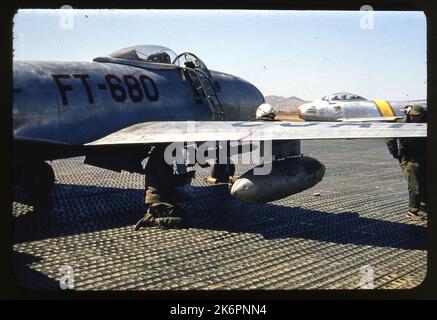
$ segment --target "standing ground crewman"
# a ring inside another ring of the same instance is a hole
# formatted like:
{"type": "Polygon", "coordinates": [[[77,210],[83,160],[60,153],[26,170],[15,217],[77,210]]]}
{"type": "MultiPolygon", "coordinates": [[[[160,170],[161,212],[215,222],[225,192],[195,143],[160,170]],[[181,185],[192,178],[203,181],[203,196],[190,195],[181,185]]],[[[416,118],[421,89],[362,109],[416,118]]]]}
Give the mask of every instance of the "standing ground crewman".
{"type": "MultiPolygon", "coordinates": [[[[426,168],[427,164],[426,159],[426,138],[395,138],[387,141],[387,145],[391,154],[399,161],[404,174],[407,179],[408,183],[409,203],[408,208],[407,217],[414,220],[422,220],[423,218],[419,213],[420,209],[426,213],[426,168]]],[[[427,119],[426,111],[421,105],[415,105],[406,107],[406,117],[402,122],[419,123],[426,123],[427,119]]]]}

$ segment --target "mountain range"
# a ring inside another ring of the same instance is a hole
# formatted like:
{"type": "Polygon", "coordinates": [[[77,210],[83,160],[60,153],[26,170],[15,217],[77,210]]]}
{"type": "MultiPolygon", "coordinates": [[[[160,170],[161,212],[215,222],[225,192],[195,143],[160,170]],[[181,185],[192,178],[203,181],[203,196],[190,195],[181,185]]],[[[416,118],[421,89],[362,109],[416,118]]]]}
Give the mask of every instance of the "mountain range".
{"type": "Polygon", "coordinates": [[[274,95],[267,95],[269,96],[265,96],[265,101],[271,105],[276,112],[298,113],[298,107],[303,104],[309,102],[295,96],[287,97],[278,96],[274,95]]]}

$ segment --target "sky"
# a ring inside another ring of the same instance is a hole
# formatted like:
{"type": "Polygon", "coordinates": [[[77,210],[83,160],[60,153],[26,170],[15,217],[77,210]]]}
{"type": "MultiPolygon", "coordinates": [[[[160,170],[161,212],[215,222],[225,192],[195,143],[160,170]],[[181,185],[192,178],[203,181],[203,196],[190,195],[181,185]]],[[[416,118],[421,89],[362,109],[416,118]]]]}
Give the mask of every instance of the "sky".
{"type": "Polygon", "coordinates": [[[426,99],[426,16],[421,12],[371,11],[291,11],[227,10],[67,10],[26,9],[18,11],[14,18],[14,60],[77,61],[89,61],[98,56],[104,56],[119,49],[135,45],[152,44],[168,47],[177,53],[188,51],[199,57],[209,69],[225,72],[238,76],[254,84],[264,95],[295,96],[310,101],[334,92],[343,91],[355,93],[370,99],[402,100],[413,99],[426,99]]]}

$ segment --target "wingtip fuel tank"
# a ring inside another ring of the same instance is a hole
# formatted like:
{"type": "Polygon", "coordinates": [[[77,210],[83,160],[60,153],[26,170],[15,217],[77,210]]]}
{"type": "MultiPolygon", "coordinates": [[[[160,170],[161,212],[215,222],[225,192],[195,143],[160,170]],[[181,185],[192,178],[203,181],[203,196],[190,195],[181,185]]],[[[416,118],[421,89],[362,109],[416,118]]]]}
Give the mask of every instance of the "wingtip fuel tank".
{"type": "Polygon", "coordinates": [[[271,162],[271,172],[266,175],[256,174],[256,170],[259,166],[252,169],[243,174],[231,187],[231,195],[243,202],[250,203],[264,203],[281,199],[288,196],[298,193],[312,187],[322,180],[326,170],[324,165],[316,159],[305,156],[299,156],[275,161],[271,162]]]}

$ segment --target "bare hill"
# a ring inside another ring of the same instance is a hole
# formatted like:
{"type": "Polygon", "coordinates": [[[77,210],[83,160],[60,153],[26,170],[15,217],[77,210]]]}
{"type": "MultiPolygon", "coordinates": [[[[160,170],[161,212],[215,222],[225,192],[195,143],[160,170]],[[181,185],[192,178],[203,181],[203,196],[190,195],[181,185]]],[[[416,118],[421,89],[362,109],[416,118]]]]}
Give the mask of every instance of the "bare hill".
{"type": "Polygon", "coordinates": [[[273,106],[274,111],[278,111],[290,113],[294,113],[298,111],[297,108],[301,105],[308,102],[295,96],[287,97],[278,96],[272,95],[270,95],[265,97],[266,102],[273,106]]]}

